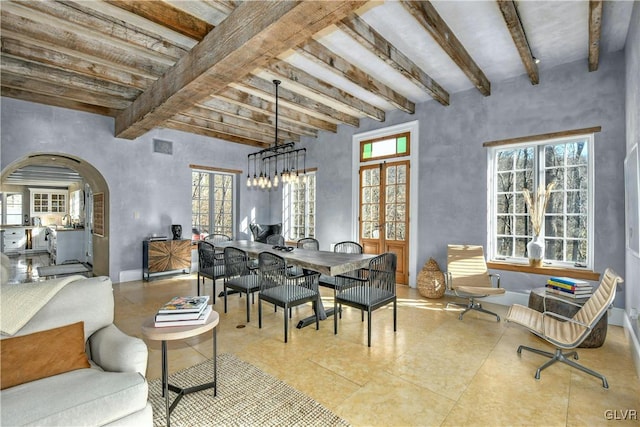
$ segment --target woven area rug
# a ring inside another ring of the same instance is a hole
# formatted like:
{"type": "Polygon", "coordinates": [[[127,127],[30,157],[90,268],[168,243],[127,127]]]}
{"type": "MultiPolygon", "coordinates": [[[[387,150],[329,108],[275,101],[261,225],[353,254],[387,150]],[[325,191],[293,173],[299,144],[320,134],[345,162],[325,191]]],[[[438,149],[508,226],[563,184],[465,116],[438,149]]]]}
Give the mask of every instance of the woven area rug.
{"type": "MultiPolygon", "coordinates": [[[[226,353],[218,355],[217,396],[213,398],[213,388],[185,395],[171,414],[171,425],[176,427],[217,426],[349,426],[347,422],[308,396],[256,367],[230,354],[226,353]]],[[[181,387],[190,387],[212,381],[213,364],[210,360],[170,375],[169,383],[181,387]]],[[[149,382],[149,399],[153,407],[154,427],[166,426],[165,409],[165,401],[161,394],[161,379],[156,379],[149,382]]],[[[172,401],[177,394],[169,391],[172,401]]]]}

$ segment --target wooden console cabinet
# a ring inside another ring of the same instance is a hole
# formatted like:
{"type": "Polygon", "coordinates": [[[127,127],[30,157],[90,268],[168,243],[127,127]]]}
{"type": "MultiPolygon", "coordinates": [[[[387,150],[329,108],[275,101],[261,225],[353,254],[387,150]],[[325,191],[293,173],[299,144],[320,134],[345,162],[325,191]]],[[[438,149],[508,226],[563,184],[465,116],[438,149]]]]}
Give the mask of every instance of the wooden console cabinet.
{"type": "Polygon", "coordinates": [[[173,240],[155,241],[143,240],[143,278],[149,280],[151,275],[158,273],[162,273],[181,270],[185,273],[189,273],[191,269],[191,240],[186,239],[182,240],[173,240]]]}

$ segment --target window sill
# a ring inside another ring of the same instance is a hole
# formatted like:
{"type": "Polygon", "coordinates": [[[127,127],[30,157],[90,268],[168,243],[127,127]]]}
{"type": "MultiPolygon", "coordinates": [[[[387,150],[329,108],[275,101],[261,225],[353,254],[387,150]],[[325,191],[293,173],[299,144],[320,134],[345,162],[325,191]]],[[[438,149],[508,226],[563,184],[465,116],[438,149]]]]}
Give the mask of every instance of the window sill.
{"type": "Polygon", "coordinates": [[[500,261],[491,261],[486,263],[489,269],[502,270],[545,275],[550,276],[559,276],[585,280],[596,281],[600,281],[600,273],[591,270],[583,269],[564,268],[554,267],[534,267],[524,264],[509,263],[500,261]]]}

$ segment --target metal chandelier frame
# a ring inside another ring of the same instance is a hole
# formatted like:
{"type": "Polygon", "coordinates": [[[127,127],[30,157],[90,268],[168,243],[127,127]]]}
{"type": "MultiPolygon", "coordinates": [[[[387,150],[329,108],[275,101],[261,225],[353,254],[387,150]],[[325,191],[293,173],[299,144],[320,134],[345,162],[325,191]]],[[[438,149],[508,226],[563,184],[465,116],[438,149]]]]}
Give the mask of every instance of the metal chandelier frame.
{"type": "Polygon", "coordinates": [[[281,81],[277,80],[273,80],[275,87],[275,138],[274,145],[248,155],[247,164],[247,187],[252,187],[264,189],[277,188],[281,180],[283,183],[292,182],[297,182],[301,179],[306,182],[306,148],[295,148],[294,142],[278,144],[278,89],[281,81]],[[251,165],[253,162],[253,176],[251,176],[251,165]],[[300,163],[302,163],[302,171],[300,171],[300,163]]]}

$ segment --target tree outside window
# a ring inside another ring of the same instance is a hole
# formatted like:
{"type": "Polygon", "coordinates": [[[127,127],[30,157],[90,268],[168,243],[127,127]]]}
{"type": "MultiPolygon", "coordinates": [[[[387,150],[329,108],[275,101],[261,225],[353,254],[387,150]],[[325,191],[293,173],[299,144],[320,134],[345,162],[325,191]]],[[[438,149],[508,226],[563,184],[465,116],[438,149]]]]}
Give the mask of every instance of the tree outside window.
{"type": "Polygon", "coordinates": [[[223,234],[234,237],[234,175],[226,173],[192,171],[192,227],[195,238],[203,238],[210,234],[223,234]]]}
{"type": "Polygon", "coordinates": [[[493,148],[490,154],[492,169],[491,203],[490,236],[493,259],[525,260],[528,254],[526,246],[533,236],[529,213],[523,195],[524,188],[534,191],[538,188],[545,188],[549,183],[554,182],[541,231],[545,244],[545,263],[554,265],[590,266],[593,237],[590,233],[591,215],[589,207],[592,199],[592,161],[590,157],[593,135],[548,141],[534,144],[523,144],[513,147],[506,146],[493,148]]]}
{"type": "Polygon", "coordinates": [[[309,173],[298,181],[286,183],[283,190],[283,234],[287,240],[296,240],[306,237],[315,237],[315,173],[309,173]]]}

